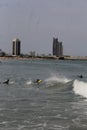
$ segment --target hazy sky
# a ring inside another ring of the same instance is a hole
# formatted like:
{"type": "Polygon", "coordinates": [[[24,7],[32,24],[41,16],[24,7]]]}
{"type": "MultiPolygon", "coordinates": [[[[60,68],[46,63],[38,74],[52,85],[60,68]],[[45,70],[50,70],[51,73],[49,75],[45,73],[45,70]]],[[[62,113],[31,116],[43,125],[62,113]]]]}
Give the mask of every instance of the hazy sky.
{"type": "Polygon", "coordinates": [[[11,53],[12,49],[12,41],[14,38],[18,38],[21,40],[22,46],[22,53],[27,53],[31,51],[36,51],[36,53],[46,53],[44,54],[52,53],[52,47],[53,37],[58,37],[59,41],[62,41],[63,43],[64,50],[64,54],[69,55],[78,55],[87,56],[87,0],[0,0],[0,48],[8,53],[11,53]]]}

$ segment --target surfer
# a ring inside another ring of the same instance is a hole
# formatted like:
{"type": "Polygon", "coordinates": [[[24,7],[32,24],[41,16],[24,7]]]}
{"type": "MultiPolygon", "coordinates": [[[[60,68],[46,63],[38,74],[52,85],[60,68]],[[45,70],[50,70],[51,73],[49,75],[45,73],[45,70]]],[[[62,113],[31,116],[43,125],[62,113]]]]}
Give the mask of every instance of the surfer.
{"type": "Polygon", "coordinates": [[[35,83],[39,83],[38,84],[42,82],[42,80],[41,79],[37,79],[35,82],[35,83]]]}
{"type": "Polygon", "coordinates": [[[9,79],[7,79],[7,80],[2,83],[4,84],[9,84],[9,79]]]}
{"type": "Polygon", "coordinates": [[[83,78],[83,75],[80,75],[77,77],[82,78],[83,78]]]}

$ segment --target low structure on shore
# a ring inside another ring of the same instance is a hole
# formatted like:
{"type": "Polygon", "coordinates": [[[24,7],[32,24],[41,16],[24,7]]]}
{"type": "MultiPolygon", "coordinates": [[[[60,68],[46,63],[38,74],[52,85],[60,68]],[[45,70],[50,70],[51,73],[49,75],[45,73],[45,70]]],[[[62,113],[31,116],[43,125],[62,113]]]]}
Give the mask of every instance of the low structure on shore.
{"type": "Polygon", "coordinates": [[[41,59],[45,59],[50,60],[48,59],[57,60],[87,60],[87,56],[81,57],[83,56],[64,56],[60,57],[52,56],[33,56],[35,57],[27,55],[23,56],[24,55],[20,56],[12,56],[8,55],[10,56],[6,55],[8,56],[0,56],[0,60],[6,60],[10,59],[15,60],[13,59],[18,60],[23,60],[28,59],[26,60],[33,59],[33,60],[36,59],[34,60],[41,59]]]}

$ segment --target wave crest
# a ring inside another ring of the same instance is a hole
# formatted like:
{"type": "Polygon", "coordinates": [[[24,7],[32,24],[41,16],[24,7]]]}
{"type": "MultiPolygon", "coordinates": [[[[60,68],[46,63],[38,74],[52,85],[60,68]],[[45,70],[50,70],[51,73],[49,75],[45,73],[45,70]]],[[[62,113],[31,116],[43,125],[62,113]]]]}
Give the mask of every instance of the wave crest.
{"type": "Polygon", "coordinates": [[[70,80],[71,82],[71,80],[65,77],[60,77],[55,76],[51,77],[45,80],[45,82],[49,82],[62,83],[68,83],[70,80]]]}
{"type": "Polygon", "coordinates": [[[75,93],[76,94],[80,95],[87,98],[87,83],[83,81],[75,80],[73,84],[73,90],[75,93]]]}

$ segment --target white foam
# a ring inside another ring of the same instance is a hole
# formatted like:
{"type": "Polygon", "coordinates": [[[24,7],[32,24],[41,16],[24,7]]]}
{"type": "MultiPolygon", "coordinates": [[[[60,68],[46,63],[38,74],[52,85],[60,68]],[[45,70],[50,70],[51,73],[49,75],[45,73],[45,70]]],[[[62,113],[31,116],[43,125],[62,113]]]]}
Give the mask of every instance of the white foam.
{"type": "Polygon", "coordinates": [[[65,77],[53,76],[45,80],[45,82],[53,82],[64,83],[68,83],[70,80],[71,82],[71,80],[65,77]]]}
{"type": "Polygon", "coordinates": [[[14,81],[10,81],[10,84],[14,84],[14,81]]]}
{"type": "Polygon", "coordinates": [[[26,83],[27,85],[31,85],[32,83],[31,79],[30,81],[27,81],[26,83]]]}
{"type": "Polygon", "coordinates": [[[75,93],[76,94],[80,95],[87,98],[87,83],[83,81],[75,80],[73,84],[73,90],[75,93]]]}

